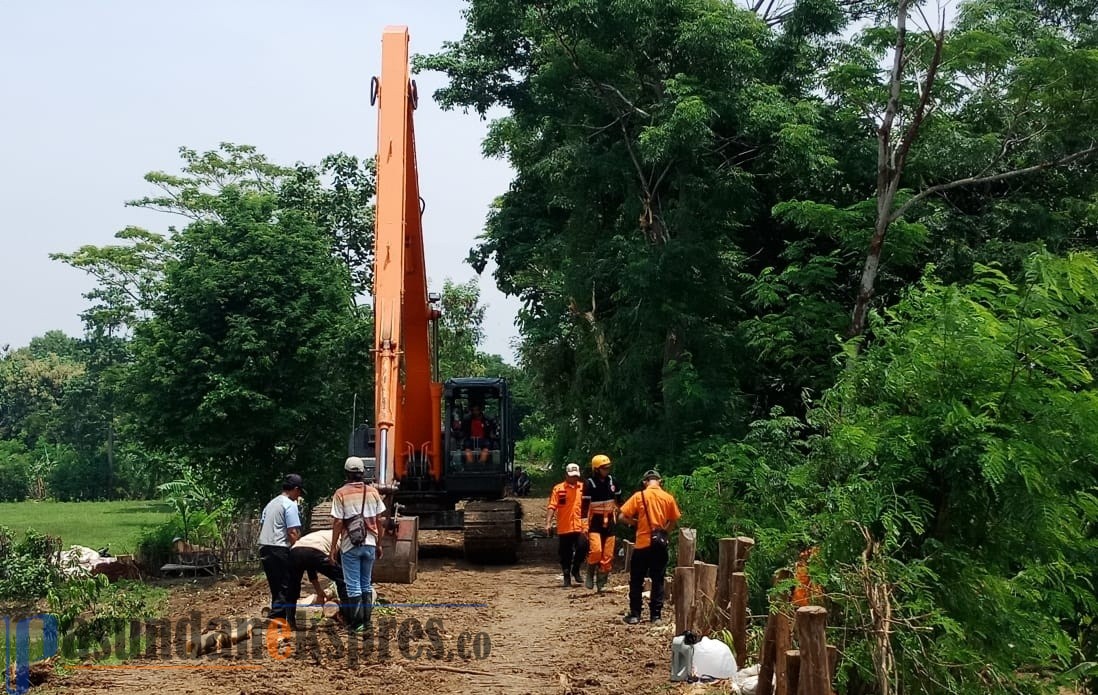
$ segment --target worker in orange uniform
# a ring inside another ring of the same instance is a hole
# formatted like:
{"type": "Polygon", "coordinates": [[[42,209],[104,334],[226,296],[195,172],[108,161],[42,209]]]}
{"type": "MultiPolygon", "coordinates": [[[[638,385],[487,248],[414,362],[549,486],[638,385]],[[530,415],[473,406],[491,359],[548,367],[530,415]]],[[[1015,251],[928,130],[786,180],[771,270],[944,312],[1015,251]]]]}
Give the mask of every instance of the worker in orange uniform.
{"type": "Polygon", "coordinates": [[[587,543],[584,523],[581,515],[584,489],[579,466],[574,463],[569,463],[566,468],[565,480],[554,487],[549,496],[545,529],[548,536],[551,532],[555,518],[559,544],[559,557],[563,575],[562,587],[570,587],[573,579],[578,586],[582,581],[580,574],[580,567],[587,554],[587,543]]]}
{"type": "Polygon", "coordinates": [[[591,463],[593,474],[586,480],[583,494],[584,514],[588,527],[588,540],[587,571],[585,581],[586,589],[596,588],[600,592],[604,589],[613,563],[615,542],[615,529],[618,518],[618,510],[622,503],[622,491],[610,474],[611,462],[609,457],[603,454],[593,456],[591,463]]]}
{"type": "Polygon", "coordinates": [[[801,607],[816,603],[823,593],[821,587],[810,579],[809,564],[818,553],[818,547],[811,547],[801,553],[794,569],[796,584],[793,590],[792,603],[797,607],[801,607]]]}
{"type": "Polygon", "coordinates": [[[681,516],[681,512],[673,496],[661,488],[661,475],[653,469],[644,473],[642,490],[634,494],[621,508],[621,517],[626,523],[636,526],[636,537],[631,562],[629,586],[629,612],[623,621],[633,625],[641,621],[643,581],[646,576],[651,578],[651,589],[649,606],[651,622],[660,621],[664,600],[665,573],[667,568],[671,529],[681,516]]]}

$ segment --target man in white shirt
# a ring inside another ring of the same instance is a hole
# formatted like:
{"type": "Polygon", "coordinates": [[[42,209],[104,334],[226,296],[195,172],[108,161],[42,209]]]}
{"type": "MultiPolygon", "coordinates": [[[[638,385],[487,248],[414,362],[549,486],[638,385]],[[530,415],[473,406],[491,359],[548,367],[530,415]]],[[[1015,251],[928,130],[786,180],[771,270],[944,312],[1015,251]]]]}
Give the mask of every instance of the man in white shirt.
{"type": "Polygon", "coordinates": [[[372,592],[372,570],[375,560],[380,557],[380,540],[383,530],[378,518],[386,509],[378,491],[365,482],[365,465],[360,457],[349,457],[345,463],[346,483],[333,494],[331,510],[333,522],[330,559],[336,563],[338,552],[348,595],[350,621],[347,627],[354,632],[362,632],[370,627],[373,606],[370,599],[372,592]]]}
{"type": "Polygon", "coordinates": [[[300,586],[302,578],[306,573],[316,594],[316,603],[323,605],[330,599],[320,584],[318,575],[323,575],[335,583],[341,609],[340,613],[346,623],[348,614],[346,608],[349,602],[341,567],[330,559],[332,534],[329,530],[313,531],[301,537],[293,546],[291,552],[294,574],[290,584],[295,590],[295,602],[300,593],[300,586]]]}
{"type": "Polygon", "coordinates": [[[271,600],[270,619],[283,618],[293,629],[295,625],[297,588],[291,586],[294,576],[290,554],[291,545],[299,539],[302,526],[297,501],[303,493],[303,481],[300,475],[290,474],[284,478],[281,494],[270,501],[263,510],[260,521],[261,528],[258,540],[260,560],[270,588],[271,600]]]}

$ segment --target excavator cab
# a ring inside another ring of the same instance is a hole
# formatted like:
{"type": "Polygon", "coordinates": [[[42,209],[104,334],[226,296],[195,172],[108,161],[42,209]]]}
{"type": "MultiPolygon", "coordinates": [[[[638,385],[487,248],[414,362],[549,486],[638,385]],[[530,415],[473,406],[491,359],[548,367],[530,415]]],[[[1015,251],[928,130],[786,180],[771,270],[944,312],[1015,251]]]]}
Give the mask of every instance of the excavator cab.
{"type": "Polygon", "coordinates": [[[443,396],[443,411],[445,420],[443,454],[446,466],[445,485],[448,492],[463,499],[495,500],[502,498],[513,467],[514,441],[510,394],[505,380],[501,378],[456,378],[445,381],[443,396]]]}

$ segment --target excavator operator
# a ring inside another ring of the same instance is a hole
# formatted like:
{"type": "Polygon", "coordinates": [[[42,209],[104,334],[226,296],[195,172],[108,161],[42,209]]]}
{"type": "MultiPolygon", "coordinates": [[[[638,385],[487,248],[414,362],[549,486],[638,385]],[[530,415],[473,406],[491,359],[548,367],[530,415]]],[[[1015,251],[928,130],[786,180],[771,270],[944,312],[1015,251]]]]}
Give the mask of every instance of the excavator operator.
{"type": "Polygon", "coordinates": [[[473,462],[474,450],[479,448],[479,462],[483,464],[488,462],[493,443],[495,423],[483,413],[483,404],[475,401],[470,404],[470,413],[463,418],[461,427],[463,441],[464,459],[467,464],[473,462]]]}

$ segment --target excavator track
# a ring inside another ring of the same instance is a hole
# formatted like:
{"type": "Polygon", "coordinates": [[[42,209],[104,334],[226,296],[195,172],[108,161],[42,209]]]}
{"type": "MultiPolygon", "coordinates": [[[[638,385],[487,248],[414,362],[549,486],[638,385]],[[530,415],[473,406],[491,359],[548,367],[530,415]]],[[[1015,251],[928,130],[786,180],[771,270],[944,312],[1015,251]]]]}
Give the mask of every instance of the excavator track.
{"type": "Polygon", "coordinates": [[[499,500],[497,501],[469,501],[464,508],[463,523],[465,556],[468,560],[480,563],[516,563],[518,558],[518,546],[521,539],[522,508],[516,500],[499,500]]]}

